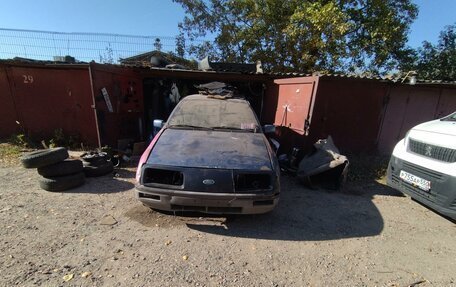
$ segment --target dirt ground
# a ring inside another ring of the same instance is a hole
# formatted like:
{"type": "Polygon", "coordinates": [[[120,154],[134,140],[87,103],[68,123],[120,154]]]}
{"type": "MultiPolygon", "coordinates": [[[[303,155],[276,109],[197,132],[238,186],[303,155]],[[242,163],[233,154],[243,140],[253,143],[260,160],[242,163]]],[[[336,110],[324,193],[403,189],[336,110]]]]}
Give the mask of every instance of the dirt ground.
{"type": "Polygon", "coordinates": [[[2,164],[0,168],[0,286],[281,286],[456,286],[456,225],[397,192],[375,182],[348,186],[345,193],[305,189],[292,177],[282,176],[282,192],[280,205],[273,212],[264,215],[225,217],[197,215],[193,214],[185,216],[159,213],[142,206],[134,197],[134,168],[124,169],[103,177],[87,179],[85,186],[61,193],[47,192],[39,188],[36,170],[27,170],[16,164],[2,164]]]}

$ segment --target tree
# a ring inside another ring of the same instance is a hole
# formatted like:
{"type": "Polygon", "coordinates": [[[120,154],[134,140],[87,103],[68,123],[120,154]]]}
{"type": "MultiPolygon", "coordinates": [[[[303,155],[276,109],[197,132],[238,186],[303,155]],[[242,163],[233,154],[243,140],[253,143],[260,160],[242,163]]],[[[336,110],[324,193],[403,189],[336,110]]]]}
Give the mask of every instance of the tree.
{"type": "Polygon", "coordinates": [[[102,55],[100,52],[99,57],[99,61],[100,63],[109,64],[114,64],[115,60],[114,62],[113,50],[109,42],[108,45],[105,49],[102,55]]]}
{"type": "Polygon", "coordinates": [[[179,35],[175,37],[175,40],[176,52],[179,57],[184,58],[185,54],[185,49],[186,45],[185,40],[185,36],[181,28],[181,25],[179,25],[180,31],[179,35]]]}
{"type": "Polygon", "coordinates": [[[444,30],[440,32],[438,43],[436,46],[425,40],[422,45],[415,54],[414,59],[410,60],[404,64],[404,71],[409,70],[415,70],[420,78],[427,79],[432,79],[456,81],[456,24],[445,27],[444,30]]]}
{"type": "Polygon", "coordinates": [[[187,45],[187,53],[195,55],[207,54],[211,59],[235,62],[254,62],[260,59],[265,67],[277,71],[299,70],[304,72],[311,71],[365,71],[378,72],[394,68],[403,54],[410,25],[417,16],[417,7],[409,0],[386,0],[380,1],[364,0],[189,0],[172,0],[182,5],[186,14],[180,26],[190,40],[212,35],[216,37],[212,43],[208,41],[197,45],[187,45]]]}

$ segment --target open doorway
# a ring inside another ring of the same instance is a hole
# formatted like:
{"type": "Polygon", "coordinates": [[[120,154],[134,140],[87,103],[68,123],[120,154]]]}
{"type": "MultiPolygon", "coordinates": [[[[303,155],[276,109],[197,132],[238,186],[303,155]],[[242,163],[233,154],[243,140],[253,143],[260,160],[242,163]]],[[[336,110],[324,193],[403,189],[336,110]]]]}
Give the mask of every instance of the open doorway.
{"type": "MultiPolygon", "coordinates": [[[[189,95],[198,94],[198,90],[195,86],[211,82],[211,80],[205,80],[160,78],[145,78],[143,82],[144,100],[144,126],[146,138],[150,141],[153,137],[153,120],[158,119],[166,121],[174,108],[181,99],[189,95]]],[[[224,82],[236,88],[238,96],[243,97],[249,101],[257,116],[260,120],[262,110],[264,90],[264,85],[260,82],[224,82]]]]}

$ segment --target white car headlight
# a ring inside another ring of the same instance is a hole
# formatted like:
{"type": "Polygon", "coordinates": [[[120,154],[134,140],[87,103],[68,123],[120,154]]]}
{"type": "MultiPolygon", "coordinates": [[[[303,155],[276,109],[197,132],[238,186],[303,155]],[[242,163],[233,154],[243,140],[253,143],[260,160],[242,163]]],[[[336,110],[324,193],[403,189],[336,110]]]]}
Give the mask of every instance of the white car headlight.
{"type": "Polygon", "coordinates": [[[404,140],[404,146],[407,147],[408,145],[408,139],[410,131],[409,129],[405,135],[404,140]]]}

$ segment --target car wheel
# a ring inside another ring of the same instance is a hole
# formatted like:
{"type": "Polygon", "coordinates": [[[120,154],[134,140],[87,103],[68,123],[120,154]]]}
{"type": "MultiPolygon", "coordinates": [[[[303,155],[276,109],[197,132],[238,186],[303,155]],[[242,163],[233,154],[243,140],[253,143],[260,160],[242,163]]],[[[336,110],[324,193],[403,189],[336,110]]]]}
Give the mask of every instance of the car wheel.
{"type": "Polygon", "coordinates": [[[49,191],[62,191],[70,189],[82,185],[85,181],[84,173],[83,174],[82,172],[71,175],[55,177],[41,177],[39,181],[39,184],[42,189],[49,191]]]}
{"type": "Polygon", "coordinates": [[[60,176],[69,175],[82,172],[83,170],[83,166],[82,161],[78,160],[68,159],[65,160],[55,164],[42,167],[38,168],[37,170],[40,175],[44,177],[55,177],[60,176]]]}
{"type": "Polygon", "coordinates": [[[69,156],[67,151],[64,147],[56,148],[36,151],[24,155],[20,158],[22,165],[26,168],[37,168],[46,166],[54,164],[60,162],[64,160],[69,156]]]}

